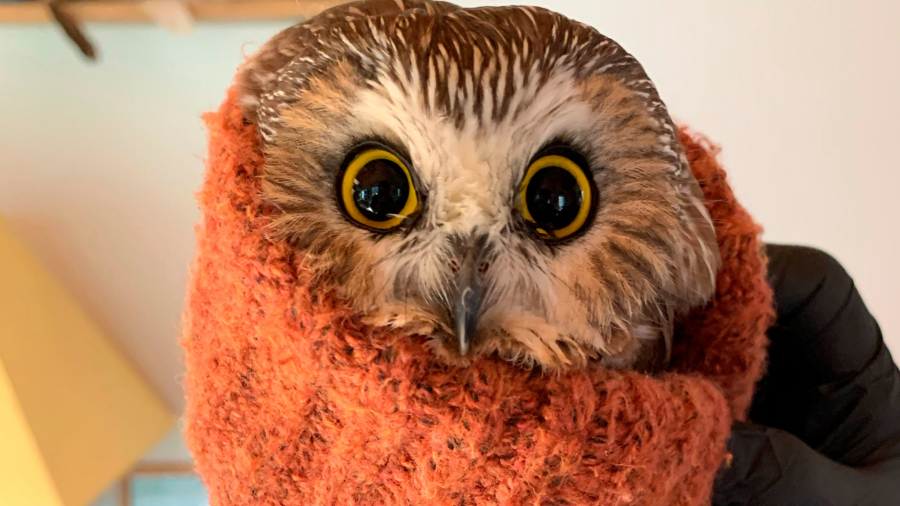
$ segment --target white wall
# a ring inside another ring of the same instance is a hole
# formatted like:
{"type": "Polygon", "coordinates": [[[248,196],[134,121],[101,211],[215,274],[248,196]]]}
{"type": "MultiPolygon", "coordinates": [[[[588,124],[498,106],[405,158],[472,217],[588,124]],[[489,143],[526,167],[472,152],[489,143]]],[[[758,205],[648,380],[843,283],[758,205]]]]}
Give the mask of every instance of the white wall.
{"type": "MultiPolygon", "coordinates": [[[[177,38],[158,28],[122,26],[89,27],[104,56],[100,65],[84,65],[52,27],[0,27],[0,210],[110,334],[118,339],[175,406],[181,404],[177,379],[181,370],[176,343],[196,211],[192,195],[200,183],[205,140],[199,114],[219,103],[241,57],[242,44],[263,42],[280,24],[262,25],[204,25],[190,38],[177,38]]],[[[701,130],[724,146],[723,156],[739,197],[767,229],[767,240],[809,244],[827,249],[846,265],[881,324],[893,349],[900,355],[900,312],[898,308],[900,229],[900,166],[895,155],[900,137],[900,2],[889,0],[848,1],[774,0],[747,2],[712,0],[579,2],[540,2],[592,25],[620,42],[643,63],[675,116],[701,130]]]]}

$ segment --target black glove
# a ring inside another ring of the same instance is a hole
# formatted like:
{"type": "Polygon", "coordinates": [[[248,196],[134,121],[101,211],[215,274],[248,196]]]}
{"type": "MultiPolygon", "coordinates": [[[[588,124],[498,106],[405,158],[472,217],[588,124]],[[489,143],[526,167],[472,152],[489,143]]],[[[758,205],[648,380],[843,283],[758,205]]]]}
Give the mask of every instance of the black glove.
{"type": "Polygon", "coordinates": [[[715,506],[773,506],[777,505],[830,506],[861,505],[900,506],[900,373],[883,341],[878,325],[867,310],[848,274],[835,259],[820,251],[804,247],[768,245],[766,250],[769,257],[770,282],[774,289],[778,321],[769,332],[770,344],[767,372],[759,384],[749,415],[750,423],[736,423],[728,446],[734,457],[731,465],[721,469],[712,499],[715,506]]]}

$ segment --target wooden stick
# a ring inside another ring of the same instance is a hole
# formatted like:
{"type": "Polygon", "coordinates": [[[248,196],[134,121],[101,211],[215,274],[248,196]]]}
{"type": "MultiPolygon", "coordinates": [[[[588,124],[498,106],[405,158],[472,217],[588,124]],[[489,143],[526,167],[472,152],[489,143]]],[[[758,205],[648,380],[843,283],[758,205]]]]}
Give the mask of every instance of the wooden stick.
{"type": "MultiPolygon", "coordinates": [[[[196,21],[252,21],[285,20],[311,17],[327,8],[347,2],[346,0],[186,0],[187,9],[196,21]]],[[[66,12],[81,22],[113,22],[154,23],[155,19],[146,8],[142,0],[91,0],[66,3],[66,12]]],[[[51,21],[52,17],[42,2],[34,1],[0,3],[0,23],[43,23],[51,21]]]]}
{"type": "Polygon", "coordinates": [[[70,39],[89,60],[96,60],[96,50],[91,42],[84,33],[77,18],[72,17],[67,10],[68,3],[63,3],[57,0],[50,0],[45,3],[52,16],[59,24],[70,39]]]}

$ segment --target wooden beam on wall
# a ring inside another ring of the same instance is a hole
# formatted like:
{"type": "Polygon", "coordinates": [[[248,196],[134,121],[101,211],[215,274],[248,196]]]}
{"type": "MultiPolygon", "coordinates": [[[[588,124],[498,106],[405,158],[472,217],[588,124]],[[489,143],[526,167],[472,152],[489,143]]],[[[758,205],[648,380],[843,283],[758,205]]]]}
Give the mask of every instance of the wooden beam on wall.
{"type": "MultiPolygon", "coordinates": [[[[262,21],[275,21],[310,17],[326,9],[346,2],[348,0],[185,0],[186,7],[194,20],[219,22],[262,21]]],[[[147,7],[153,1],[137,0],[91,0],[66,3],[66,11],[81,22],[120,23],[157,23],[152,7],[147,7]]],[[[0,23],[30,24],[51,22],[52,18],[45,4],[37,1],[0,3],[0,23]]]]}

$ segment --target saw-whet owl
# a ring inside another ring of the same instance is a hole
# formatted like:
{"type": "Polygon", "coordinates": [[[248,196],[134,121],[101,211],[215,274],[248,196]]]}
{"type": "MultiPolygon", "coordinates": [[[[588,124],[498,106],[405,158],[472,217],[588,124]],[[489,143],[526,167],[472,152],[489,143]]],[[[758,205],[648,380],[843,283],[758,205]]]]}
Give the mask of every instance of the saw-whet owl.
{"type": "Polygon", "coordinates": [[[676,316],[711,299],[720,260],[713,227],[668,111],[639,63],[616,43],[586,25],[547,10],[531,7],[462,8],[448,3],[417,0],[372,0],[336,7],[276,35],[242,66],[237,82],[245,119],[258,127],[265,158],[262,193],[275,210],[269,237],[298,249],[317,286],[333,290],[372,325],[396,327],[427,341],[440,359],[459,365],[488,354],[546,369],[583,366],[590,363],[652,371],[666,361],[676,316]]]}

